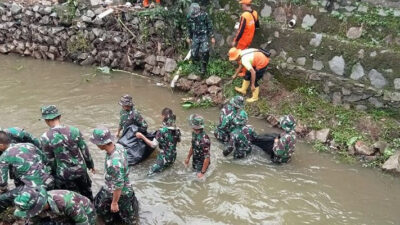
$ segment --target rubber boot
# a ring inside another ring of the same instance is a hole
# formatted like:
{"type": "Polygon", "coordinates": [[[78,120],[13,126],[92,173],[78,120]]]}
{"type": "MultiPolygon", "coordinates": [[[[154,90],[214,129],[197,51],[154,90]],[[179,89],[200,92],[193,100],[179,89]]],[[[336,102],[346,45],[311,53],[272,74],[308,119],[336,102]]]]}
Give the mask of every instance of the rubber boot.
{"type": "Polygon", "coordinates": [[[258,101],[259,97],[259,87],[255,87],[257,88],[252,92],[252,98],[246,100],[246,102],[249,102],[250,103],[258,101]]]}
{"type": "Polygon", "coordinates": [[[201,72],[200,70],[202,76],[204,77],[206,75],[207,71],[207,63],[203,62],[201,64],[201,70],[200,68],[201,72]]]}
{"type": "Polygon", "coordinates": [[[249,87],[250,83],[250,81],[244,80],[243,79],[242,86],[241,88],[237,87],[235,87],[235,90],[240,93],[244,95],[246,95],[248,87],[249,87]]]}
{"type": "Polygon", "coordinates": [[[148,8],[149,6],[149,0],[143,0],[143,7],[148,8]]]}

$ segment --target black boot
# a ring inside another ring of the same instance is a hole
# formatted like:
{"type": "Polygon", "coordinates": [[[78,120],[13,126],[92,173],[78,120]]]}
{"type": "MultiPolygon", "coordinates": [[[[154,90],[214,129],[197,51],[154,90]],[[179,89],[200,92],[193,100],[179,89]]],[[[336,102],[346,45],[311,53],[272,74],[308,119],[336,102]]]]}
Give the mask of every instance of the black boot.
{"type": "Polygon", "coordinates": [[[200,71],[202,76],[204,77],[207,73],[207,63],[203,62],[201,64],[201,71],[200,71]]]}

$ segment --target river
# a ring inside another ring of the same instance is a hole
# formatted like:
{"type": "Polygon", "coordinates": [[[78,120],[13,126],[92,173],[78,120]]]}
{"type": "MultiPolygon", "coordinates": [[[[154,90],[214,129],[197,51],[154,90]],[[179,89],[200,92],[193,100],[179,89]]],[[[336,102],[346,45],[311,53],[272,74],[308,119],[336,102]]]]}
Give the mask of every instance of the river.
{"type": "MultiPolygon", "coordinates": [[[[154,160],[154,157],[131,169],[131,180],[140,204],[140,224],[303,224],[400,224],[400,179],[372,169],[363,168],[357,165],[349,165],[335,161],[331,155],[316,153],[307,143],[297,143],[295,156],[290,164],[277,166],[271,163],[264,153],[256,150],[248,159],[235,161],[222,155],[223,146],[212,139],[212,153],[211,166],[205,181],[196,180],[194,173],[184,167],[183,162],[190,148],[191,131],[187,121],[189,115],[196,112],[204,116],[208,122],[217,121],[219,110],[215,108],[203,109],[183,110],[180,105],[180,100],[184,95],[156,85],[154,81],[137,77],[122,73],[113,73],[112,76],[99,74],[94,75],[95,69],[91,67],[82,67],[68,63],[43,61],[13,56],[0,55],[0,127],[16,126],[24,128],[38,136],[48,129],[43,121],[38,120],[40,116],[40,106],[47,104],[56,104],[62,113],[63,123],[79,127],[87,141],[93,129],[99,125],[105,125],[115,133],[119,117],[119,97],[126,93],[131,94],[137,107],[148,121],[151,130],[158,129],[161,120],[160,111],[165,107],[171,107],[177,115],[177,122],[183,133],[182,141],[179,145],[177,159],[173,167],[161,174],[149,178],[145,175],[154,160]]],[[[92,176],[95,194],[103,182],[104,161],[105,155],[89,142],[90,150],[95,162],[98,173],[92,176]]],[[[253,118],[249,121],[256,129],[258,133],[273,132],[264,121],[253,118]]]]}

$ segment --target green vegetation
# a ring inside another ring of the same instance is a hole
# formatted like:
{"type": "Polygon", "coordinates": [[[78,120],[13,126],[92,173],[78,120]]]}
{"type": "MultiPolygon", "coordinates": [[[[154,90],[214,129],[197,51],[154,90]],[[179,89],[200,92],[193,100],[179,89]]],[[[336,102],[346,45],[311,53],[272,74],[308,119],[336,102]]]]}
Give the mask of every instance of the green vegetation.
{"type": "MultiPolygon", "coordinates": [[[[206,78],[215,75],[220,77],[224,79],[225,78],[230,78],[234,73],[235,69],[234,67],[229,61],[216,58],[211,58],[208,65],[207,70],[207,74],[203,77],[201,78],[206,78]]],[[[179,62],[178,63],[178,69],[180,69],[180,75],[185,76],[187,76],[193,73],[194,74],[199,75],[200,73],[200,64],[192,61],[181,61],[179,62]]]]}
{"type": "Polygon", "coordinates": [[[67,50],[69,54],[77,53],[79,52],[88,50],[89,46],[89,42],[84,36],[82,32],[81,32],[76,35],[76,36],[71,38],[67,43],[67,50]]]}
{"type": "Polygon", "coordinates": [[[186,109],[201,108],[207,108],[215,106],[213,102],[209,100],[203,100],[199,101],[185,101],[182,105],[182,107],[186,109]]]}

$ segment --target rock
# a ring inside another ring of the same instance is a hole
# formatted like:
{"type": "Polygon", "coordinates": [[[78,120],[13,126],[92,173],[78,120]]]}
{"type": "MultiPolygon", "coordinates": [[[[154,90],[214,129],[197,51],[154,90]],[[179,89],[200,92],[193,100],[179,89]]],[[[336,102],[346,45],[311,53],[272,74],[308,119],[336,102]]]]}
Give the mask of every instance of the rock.
{"type": "Polygon", "coordinates": [[[80,17],[82,18],[81,19],[83,22],[90,23],[92,22],[92,18],[89,17],[85,15],[84,15],[80,17]]]}
{"type": "Polygon", "coordinates": [[[336,56],[331,60],[329,62],[329,66],[332,71],[333,72],[338,75],[342,76],[344,74],[345,62],[343,58],[343,56],[336,56]]]}
{"type": "Polygon", "coordinates": [[[355,153],[359,155],[363,155],[370,156],[374,154],[375,152],[376,151],[372,148],[368,146],[362,141],[357,141],[354,147],[355,147],[355,153]]]}
{"type": "Polygon", "coordinates": [[[176,69],[177,65],[176,61],[175,60],[171,58],[167,58],[165,62],[164,68],[165,72],[170,73],[174,71],[176,69]]]}
{"type": "Polygon", "coordinates": [[[280,58],[284,60],[288,59],[287,58],[287,53],[283,50],[282,50],[279,55],[280,58]]]}
{"type": "Polygon", "coordinates": [[[156,60],[156,56],[154,55],[148,55],[150,56],[146,57],[145,62],[150,65],[153,66],[155,66],[157,62],[156,60]]]}
{"type": "Polygon", "coordinates": [[[387,143],[383,141],[379,141],[373,144],[373,148],[377,151],[378,151],[382,154],[384,154],[385,149],[388,147],[388,143],[387,143]]]}
{"type": "Polygon", "coordinates": [[[168,59],[164,56],[157,56],[156,60],[158,61],[156,62],[164,62],[162,63],[166,62],[166,59],[168,59]]]}
{"type": "Polygon", "coordinates": [[[382,169],[385,171],[395,173],[400,173],[400,155],[400,151],[396,151],[382,166],[382,169]]]}
{"type": "Polygon", "coordinates": [[[317,19],[312,15],[306,14],[304,18],[303,17],[302,28],[305,29],[309,29],[316,23],[317,19]]]}
{"type": "Polygon", "coordinates": [[[44,15],[48,15],[52,13],[53,8],[51,7],[43,7],[45,8],[41,8],[39,11],[40,14],[44,15]]]}
{"type": "Polygon", "coordinates": [[[381,108],[385,105],[376,98],[372,97],[368,99],[369,103],[373,105],[375,108],[381,108]]]}
{"type": "Polygon", "coordinates": [[[375,51],[374,51],[370,53],[370,57],[372,57],[372,58],[377,56],[377,52],[375,51]]]}
{"type": "Polygon", "coordinates": [[[289,57],[286,61],[286,62],[291,64],[295,62],[294,61],[292,57],[289,57]]]}
{"type": "Polygon", "coordinates": [[[400,78],[396,78],[395,80],[394,78],[394,87],[396,90],[400,90],[400,78]]]}
{"type": "Polygon", "coordinates": [[[347,34],[346,34],[349,39],[357,39],[361,37],[363,29],[361,28],[363,27],[352,27],[348,30],[347,34]]]}
{"type": "Polygon", "coordinates": [[[101,4],[104,2],[101,0],[90,0],[90,2],[92,6],[96,6],[101,4]]]}
{"type": "Polygon", "coordinates": [[[86,59],[80,63],[80,65],[85,66],[91,65],[95,62],[95,58],[91,56],[88,56],[87,59],[86,59]]]}
{"type": "Polygon", "coordinates": [[[90,18],[93,19],[96,15],[92,10],[88,10],[85,15],[90,18]]]}
{"type": "Polygon", "coordinates": [[[383,17],[386,17],[388,15],[386,10],[381,8],[380,10],[379,8],[378,15],[379,15],[383,17]]]}
{"type": "Polygon", "coordinates": [[[334,92],[332,96],[332,103],[335,105],[340,105],[342,102],[342,96],[340,92],[334,92]]]}
{"type": "Polygon", "coordinates": [[[355,147],[353,146],[348,146],[348,151],[349,155],[355,155],[355,147]]]}
{"type": "Polygon", "coordinates": [[[273,13],[273,16],[275,20],[276,21],[280,23],[286,23],[286,13],[284,8],[283,7],[279,7],[275,9],[273,13]]]}
{"type": "Polygon", "coordinates": [[[400,10],[397,9],[393,11],[393,16],[398,17],[400,17],[400,10]]]}
{"type": "Polygon", "coordinates": [[[355,64],[352,68],[352,72],[350,76],[351,78],[351,79],[355,80],[359,80],[361,78],[365,75],[364,70],[361,64],[359,63],[355,64]]]}
{"type": "Polygon", "coordinates": [[[394,35],[390,34],[386,36],[383,40],[386,44],[387,45],[392,45],[393,43],[393,36],[394,35]]]}
{"type": "Polygon", "coordinates": [[[295,128],[295,132],[296,132],[298,136],[303,137],[307,134],[308,130],[309,129],[305,126],[299,123],[298,123],[295,128]]]}
{"type": "Polygon", "coordinates": [[[273,126],[274,127],[278,127],[279,123],[279,122],[278,118],[272,115],[268,115],[266,118],[267,122],[273,126]]]}
{"type": "Polygon", "coordinates": [[[328,140],[330,132],[330,129],[321,129],[323,130],[314,131],[316,130],[311,131],[308,135],[307,133],[306,139],[310,141],[318,141],[324,143],[326,143],[328,140]]]}
{"type": "Polygon", "coordinates": [[[272,10],[271,6],[270,6],[266,4],[265,4],[263,8],[260,13],[261,17],[270,17],[272,12],[272,10]]]}
{"type": "Polygon", "coordinates": [[[359,59],[363,59],[365,55],[365,50],[364,49],[360,49],[358,53],[358,57],[359,59]]]}
{"type": "Polygon", "coordinates": [[[159,20],[158,19],[154,25],[155,29],[158,30],[163,30],[166,26],[164,22],[165,21],[159,20]]]}
{"type": "Polygon", "coordinates": [[[200,77],[194,74],[190,74],[187,78],[189,80],[195,81],[199,81],[202,79],[200,77]]]}
{"type": "Polygon", "coordinates": [[[177,87],[182,90],[185,91],[187,91],[191,90],[193,83],[193,82],[189,80],[184,78],[180,78],[177,84],[177,87]]]}
{"type": "Polygon", "coordinates": [[[223,80],[219,77],[214,75],[212,76],[211,76],[206,80],[206,84],[209,85],[217,85],[223,80]]]}
{"type": "Polygon", "coordinates": [[[350,95],[351,93],[351,91],[350,90],[343,87],[342,88],[342,94],[346,96],[350,95]]]}
{"type": "Polygon", "coordinates": [[[305,57],[301,57],[297,59],[296,62],[298,64],[302,66],[304,66],[306,63],[306,58],[305,57]]]}
{"type": "Polygon", "coordinates": [[[311,39],[309,44],[312,46],[317,47],[319,47],[322,41],[322,39],[323,35],[321,34],[319,34],[315,33],[315,37],[311,39]]]}
{"type": "Polygon", "coordinates": [[[22,6],[15,2],[13,3],[12,4],[10,10],[11,14],[14,15],[20,13],[22,10],[22,6]]]}
{"type": "Polygon", "coordinates": [[[2,54],[8,53],[8,50],[6,44],[0,44],[0,53],[4,53],[2,54]]]}
{"type": "Polygon", "coordinates": [[[359,5],[358,9],[356,10],[360,12],[367,13],[368,11],[368,7],[365,5],[359,5]]]}
{"type": "Polygon", "coordinates": [[[312,69],[320,71],[321,70],[324,68],[323,62],[318,60],[315,60],[314,58],[313,63],[312,69]]]}
{"type": "Polygon", "coordinates": [[[222,88],[214,85],[212,87],[211,85],[208,89],[208,91],[210,94],[214,94],[214,95],[218,93],[218,92],[222,90],[222,88]]]}
{"type": "Polygon", "coordinates": [[[387,81],[386,80],[381,73],[374,69],[373,69],[369,72],[368,76],[370,80],[372,86],[373,86],[380,89],[386,86],[387,85],[387,81]]]}
{"type": "Polygon", "coordinates": [[[400,94],[399,92],[395,92],[385,91],[384,94],[384,100],[389,101],[396,102],[400,102],[400,94]]]}
{"type": "Polygon", "coordinates": [[[140,51],[137,51],[135,52],[133,57],[136,59],[143,59],[146,55],[146,54],[140,51]]]}
{"type": "Polygon", "coordinates": [[[53,36],[54,35],[64,30],[66,28],[62,27],[52,27],[50,32],[53,36]]]}
{"type": "Polygon", "coordinates": [[[193,94],[196,96],[201,96],[205,95],[208,91],[208,86],[204,84],[203,84],[200,82],[195,82],[193,86],[191,90],[192,90],[193,94]]]}
{"type": "Polygon", "coordinates": [[[88,58],[89,56],[89,54],[87,53],[82,53],[78,55],[78,59],[84,60],[88,58]]]}
{"type": "Polygon", "coordinates": [[[365,111],[369,108],[367,106],[363,105],[356,105],[355,108],[357,111],[365,111]]]}
{"type": "Polygon", "coordinates": [[[348,12],[351,12],[355,10],[357,8],[353,6],[345,6],[345,10],[348,12]]]}
{"type": "Polygon", "coordinates": [[[274,32],[274,37],[277,38],[279,38],[279,32],[277,31],[274,32]]]}

